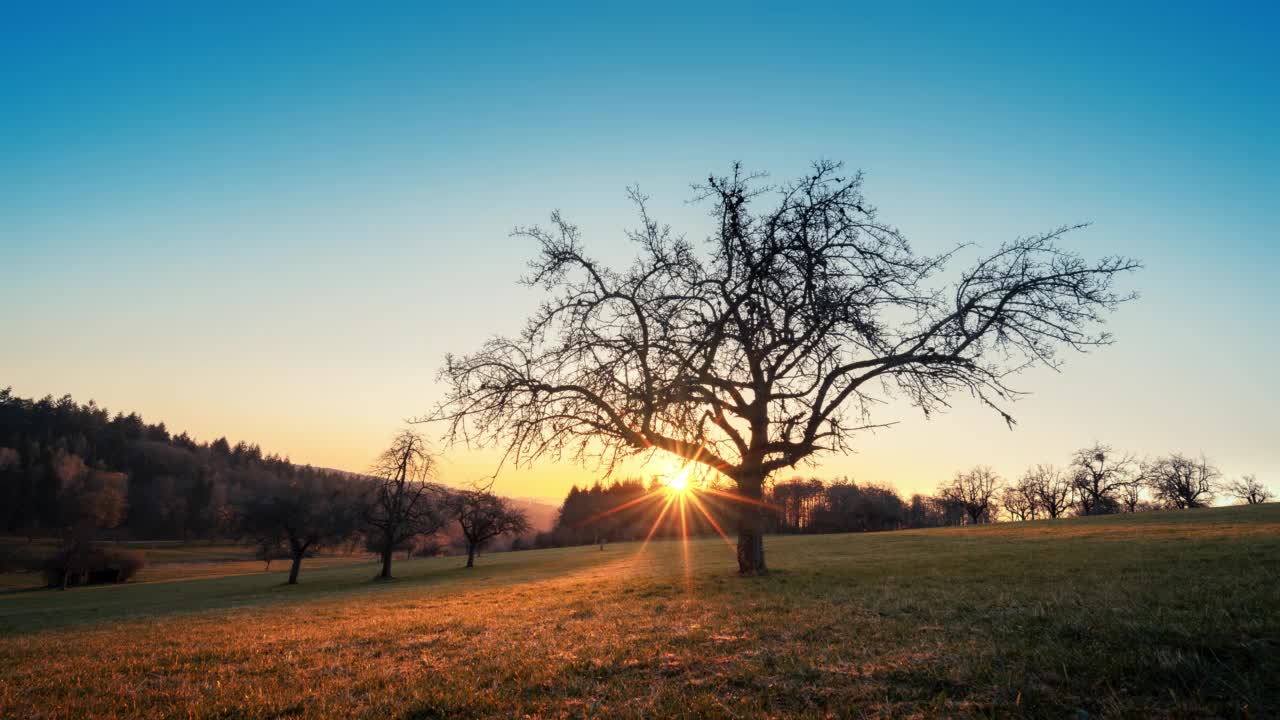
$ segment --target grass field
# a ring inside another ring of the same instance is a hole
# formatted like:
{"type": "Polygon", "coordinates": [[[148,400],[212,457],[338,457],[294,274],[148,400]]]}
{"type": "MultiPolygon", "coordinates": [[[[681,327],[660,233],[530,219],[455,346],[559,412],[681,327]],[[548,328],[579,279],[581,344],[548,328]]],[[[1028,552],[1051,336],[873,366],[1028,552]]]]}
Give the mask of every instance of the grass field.
{"type": "MultiPolygon", "coordinates": [[[[267,567],[262,560],[253,559],[253,550],[241,544],[165,541],[114,542],[111,546],[141,551],[145,554],[147,563],[135,580],[144,583],[260,573],[267,567]]],[[[31,542],[17,538],[0,538],[0,552],[17,552],[38,557],[55,553],[59,543],[55,540],[38,540],[31,542]]],[[[0,593],[31,590],[44,587],[45,580],[40,572],[0,572],[0,593]]],[[[368,560],[369,554],[322,553],[305,561],[306,568],[318,568],[344,565],[368,560]]],[[[274,560],[269,569],[277,573],[283,573],[288,570],[289,560],[274,560]]]]}
{"type": "Polygon", "coordinates": [[[767,541],[771,576],[737,579],[732,552],[722,539],[565,549],[487,555],[469,572],[456,557],[398,562],[396,583],[372,583],[373,564],[303,568],[301,586],[285,587],[277,573],[0,595],[0,717],[80,717],[315,718],[360,716],[401,718],[540,717],[1084,717],[1280,717],[1280,505],[879,534],[773,537],[767,541]]]}

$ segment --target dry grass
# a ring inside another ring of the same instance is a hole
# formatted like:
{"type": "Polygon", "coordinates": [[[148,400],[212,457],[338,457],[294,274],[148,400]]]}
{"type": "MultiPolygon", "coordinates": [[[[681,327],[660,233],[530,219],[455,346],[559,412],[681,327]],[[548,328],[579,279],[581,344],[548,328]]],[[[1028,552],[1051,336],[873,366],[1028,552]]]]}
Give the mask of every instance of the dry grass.
{"type": "MultiPolygon", "coordinates": [[[[136,582],[158,582],[262,573],[267,567],[263,561],[253,559],[253,550],[243,545],[220,543],[159,541],[110,543],[109,546],[141,551],[145,554],[147,564],[138,575],[136,582]]],[[[52,540],[37,540],[31,543],[19,538],[0,538],[0,552],[15,552],[31,557],[40,558],[57,553],[59,542],[52,540]]],[[[40,572],[0,572],[0,593],[42,588],[45,580],[40,572]]],[[[308,569],[338,566],[367,561],[370,556],[366,553],[326,552],[306,560],[304,567],[308,569]]],[[[289,560],[274,560],[269,570],[283,577],[289,566],[289,560]]]]}
{"type": "Polygon", "coordinates": [[[732,554],[718,538],[682,544],[623,545],[490,555],[469,573],[452,558],[402,563],[398,583],[371,583],[372,565],[306,570],[297,588],[262,575],[0,596],[0,716],[7,717],[576,717],[1075,717],[1080,709],[1095,717],[1280,717],[1280,504],[1265,507],[1013,525],[995,528],[769,539],[771,577],[748,580],[734,578],[732,554]]]}

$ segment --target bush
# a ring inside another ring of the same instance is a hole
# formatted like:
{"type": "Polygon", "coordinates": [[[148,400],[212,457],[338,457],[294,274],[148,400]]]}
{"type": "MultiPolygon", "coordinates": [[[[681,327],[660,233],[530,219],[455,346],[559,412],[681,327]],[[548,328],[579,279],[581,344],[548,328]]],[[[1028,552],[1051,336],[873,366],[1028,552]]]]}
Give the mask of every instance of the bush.
{"type": "Polygon", "coordinates": [[[140,551],[116,548],[104,548],[95,545],[87,547],[77,546],[65,548],[47,559],[44,565],[44,573],[48,587],[61,587],[65,577],[67,586],[124,582],[133,579],[145,565],[145,555],[140,551]]]}
{"type": "Polygon", "coordinates": [[[113,548],[105,552],[109,564],[115,566],[119,572],[118,582],[126,582],[133,579],[146,566],[145,554],[140,550],[118,549],[113,548]]]}

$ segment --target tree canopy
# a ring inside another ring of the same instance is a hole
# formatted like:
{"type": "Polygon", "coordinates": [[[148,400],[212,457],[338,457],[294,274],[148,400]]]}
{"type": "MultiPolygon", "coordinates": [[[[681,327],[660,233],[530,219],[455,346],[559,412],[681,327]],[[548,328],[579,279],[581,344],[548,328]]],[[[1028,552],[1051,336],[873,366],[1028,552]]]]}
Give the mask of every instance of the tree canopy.
{"type": "MultiPolygon", "coordinates": [[[[650,216],[645,196],[632,189],[641,224],[630,233],[639,255],[626,269],[611,268],[591,258],[577,227],[555,212],[550,226],[517,229],[541,247],[525,282],[545,289],[547,298],[517,337],[496,337],[473,354],[448,357],[443,373],[449,396],[431,417],[449,422],[450,438],[503,445],[516,462],[563,456],[611,467],[628,454],[657,449],[706,465],[731,478],[745,499],[758,499],[768,475],[826,452],[848,451],[859,431],[878,425],[871,412],[888,397],[902,397],[927,414],[946,407],[955,392],[971,394],[1013,424],[1007,403],[1018,396],[1010,377],[1036,363],[1059,367],[1061,349],[1085,350],[1111,341],[1099,327],[1105,313],[1134,295],[1115,289],[1116,276],[1138,269],[1139,262],[1119,255],[1089,261],[1059,244],[1074,225],[1004,243],[947,283],[941,273],[956,254],[922,255],[863,198],[861,174],[846,175],[838,163],[820,162],[805,177],[776,187],[737,167],[696,187],[696,198],[707,205],[716,225],[704,251],[650,216]]],[[[739,532],[740,571],[764,572],[759,518],[744,512],[739,532]]]]}

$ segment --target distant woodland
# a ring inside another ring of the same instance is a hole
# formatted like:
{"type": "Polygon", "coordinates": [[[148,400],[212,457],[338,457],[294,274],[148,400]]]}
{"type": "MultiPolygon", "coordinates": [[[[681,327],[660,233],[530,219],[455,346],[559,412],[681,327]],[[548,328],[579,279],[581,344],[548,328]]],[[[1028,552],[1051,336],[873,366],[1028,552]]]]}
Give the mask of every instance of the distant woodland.
{"type": "MultiPolygon", "coordinates": [[[[354,504],[378,478],[298,464],[246,442],[231,443],[224,437],[200,442],[183,432],[172,434],[164,423],[148,423],[135,413],[113,413],[91,401],[80,405],[69,396],[27,400],[0,388],[0,534],[31,537],[60,536],[90,508],[99,539],[225,539],[244,534],[243,515],[272,497],[303,494],[311,488],[349,488],[343,495],[354,504]]],[[[1250,476],[1228,483],[1207,459],[1174,455],[1141,462],[1104,445],[1078,450],[1066,467],[1037,466],[1009,483],[987,468],[973,468],[939,484],[936,494],[903,497],[889,486],[843,479],[832,481],[797,477],[772,483],[766,493],[772,532],[844,532],[873,531],[1198,506],[1231,496],[1246,503],[1271,500],[1271,492],[1250,476]]],[[[531,519],[525,532],[509,534],[504,543],[516,547],[571,545],[692,534],[705,535],[732,528],[739,503],[726,486],[699,488],[682,518],[674,508],[660,518],[663,496],[657,483],[631,479],[570,490],[557,515],[545,506],[516,501],[512,504],[531,519]]],[[[465,544],[448,522],[440,521],[428,538],[398,543],[397,551],[465,544]]],[[[361,538],[359,523],[353,520],[348,540],[361,538]]]]}

